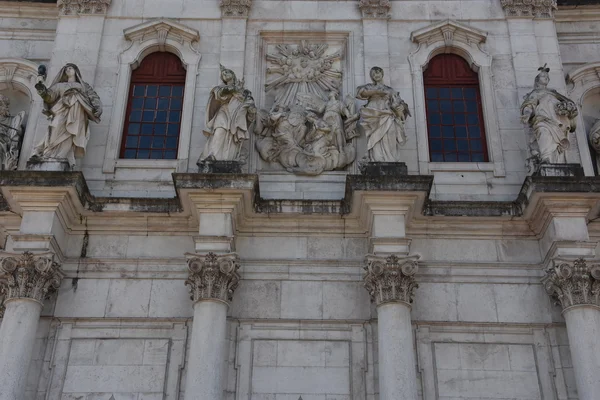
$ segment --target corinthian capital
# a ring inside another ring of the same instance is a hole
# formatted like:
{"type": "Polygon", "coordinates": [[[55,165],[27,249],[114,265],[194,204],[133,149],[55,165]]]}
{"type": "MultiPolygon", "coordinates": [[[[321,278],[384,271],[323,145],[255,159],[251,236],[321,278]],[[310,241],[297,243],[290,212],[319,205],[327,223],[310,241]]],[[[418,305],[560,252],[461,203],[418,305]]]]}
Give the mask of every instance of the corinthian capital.
{"type": "Polygon", "coordinates": [[[221,0],[220,5],[222,12],[222,17],[242,17],[247,18],[252,4],[252,0],[221,0]]]}
{"type": "Polygon", "coordinates": [[[217,255],[211,252],[204,256],[191,256],[188,260],[189,277],[184,283],[190,286],[191,299],[195,302],[211,299],[229,302],[232,300],[233,294],[238,285],[240,277],[237,271],[240,267],[237,255],[233,254],[217,255]]]}
{"type": "Polygon", "coordinates": [[[359,0],[358,6],[362,13],[363,18],[382,19],[386,19],[390,18],[391,4],[389,0],[359,0]]]}
{"type": "Polygon", "coordinates": [[[546,271],[546,275],[541,279],[546,291],[558,304],[562,305],[563,310],[569,307],[579,305],[591,305],[600,306],[600,264],[590,265],[582,258],[573,261],[563,260],[553,260],[553,266],[546,271]]]}
{"type": "Polygon", "coordinates": [[[57,5],[59,9],[59,15],[65,15],[92,14],[101,15],[106,14],[112,0],[58,0],[57,5]]]}
{"type": "Polygon", "coordinates": [[[543,18],[550,19],[554,17],[554,12],[557,8],[557,0],[501,0],[501,4],[507,17],[516,17],[543,18]]]}
{"type": "Polygon", "coordinates": [[[41,303],[58,288],[64,275],[61,270],[59,264],[55,262],[51,253],[39,254],[34,255],[28,252],[21,254],[14,254],[4,253],[0,254],[0,270],[3,274],[4,278],[0,283],[0,295],[4,295],[4,301],[20,298],[26,298],[35,300],[41,303]]]}
{"type": "Polygon", "coordinates": [[[405,257],[401,258],[395,255],[391,255],[385,258],[372,255],[367,255],[365,260],[366,264],[365,268],[366,272],[363,278],[364,284],[371,297],[372,301],[378,305],[390,302],[403,302],[408,304],[412,303],[415,289],[418,287],[414,277],[418,269],[417,260],[421,257],[417,256],[405,257]]]}

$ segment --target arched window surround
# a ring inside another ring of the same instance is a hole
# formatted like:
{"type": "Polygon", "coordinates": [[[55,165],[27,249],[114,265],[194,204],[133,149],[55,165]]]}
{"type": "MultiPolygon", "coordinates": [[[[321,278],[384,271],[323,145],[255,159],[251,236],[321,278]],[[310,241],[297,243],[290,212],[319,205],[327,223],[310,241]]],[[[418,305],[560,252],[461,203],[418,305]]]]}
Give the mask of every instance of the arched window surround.
{"type": "Polygon", "coordinates": [[[491,69],[492,57],[481,48],[487,37],[487,33],[452,20],[445,20],[415,31],[411,33],[411,40],[418,45],[417,49],[409,55],[409,60],[413,85],[417,139],[417,148],[419,160],[419,174],[429,174],[434,171],[492,171],[495,177],[502,177],[506,175],[501,140],[496,113],[496,107],[492,81],[492,73],[491,69]],[[460,56],[467,61],[473,70],[478,73],[480,91],[483,111],[489,162],[431,162],[429,156],[429,150],[423,73],[431,59],[441,53],[452,53],[460,56]]]}
{"type": "Polygon", "coordinates": [[[109,135],[105,153],[103,168],[103,173],[114,173],[117,167],[162,168],[171,168],[178,172],[187,172],[191,135],[196,81],[201,55],[195,47],[195,43],[201,40],[198,31],[167,19],[159,19],[140,24],[124,30],[124,36],[131,44],[119,55],[119,68],[117,84],[114,96],[114,102],[111,117],[109,135]],[[135,159],[127,160],[119,158],[132,72],[146,56],[157,51],[164,51],[172,53],[179,57],[186,69],[186,75],[177,160],[145,160],[135,159]]]}

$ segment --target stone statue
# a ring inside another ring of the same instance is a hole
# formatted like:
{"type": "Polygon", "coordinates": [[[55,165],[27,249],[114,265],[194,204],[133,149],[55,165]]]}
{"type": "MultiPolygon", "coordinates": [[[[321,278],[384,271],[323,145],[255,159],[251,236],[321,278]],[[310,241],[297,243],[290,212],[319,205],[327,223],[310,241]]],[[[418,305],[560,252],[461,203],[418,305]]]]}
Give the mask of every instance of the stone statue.
{"type": "Polygon", "coordinates": [[[588,136],[591,147],[595,150],[596,154],[600,154],[600,119],[597,119],[589,132],[588,136]]]}
{"type": "Polygon", "coordinates": [[[22,125],[25,115],[25,111],[22,111],[11,117],[9,109],[10,100],[7,96],[0,94],[0,170],[16,170],[18,161],[23,131],[22,125]]]}
{"type": "Polygon", "coordinates": [[[61,68],[51,85],[47,87],[43,79],[39,79],[35,86],[44,103],[44,112],[49,118],[48,133],[44,139],[35,149],[32,158],[44,161],[67,161],[71,167],[75,165],[75,156],[83,157],[90,136],[89,121],[100,122],[102,111],[102,104],[98,95],[89,84],[84,81],[78,68],[75,64],[68,63],[61,68]]]}
{"type": "Polygon", "coordinates": [[[404,144],[406,140],[404,124],[406,119],[410,114],[408,106],[392,88],[382,84],[384,73],[380,67],[373,67],[369,73],[373,83],[357,87],[356,98],[368,101],[360,110],[360,124],[367,138],[367,154],[364,161],[371,162],[400,162],[398,147],[404,144]]]}
{"type": "Polygon", "coordinates": [[[246,155],[244,154],[242,146],[245,140],[249,140],[249,133],[256,116],[256,108],[251,92],[244,88],[244,80],[237,80],[234,72],[221,66],[220,76],[223,83],[215,87],[211,91],[206,110],[204,134],[208,137],[204,150],[200,158],[201,160],[234,161],[245,162],[246,155]]]}
{"type": "Polygon", "coordinates": [[[570,145],[568,137],[568,132],[574,132],[576,128],[576,119],[578,112],[576,104],[571,100],[552,89],[547,88],[549,81],[549,69],[545,65],[539,69],[539,74],[535,77],[534,89],[524,97],[524,101],[521,107],[521,120],[531,127],[532,137],[529,142],[530,156],[530,169],[535,169],[541,164],[566,164],[566,151],[570,145]]]}

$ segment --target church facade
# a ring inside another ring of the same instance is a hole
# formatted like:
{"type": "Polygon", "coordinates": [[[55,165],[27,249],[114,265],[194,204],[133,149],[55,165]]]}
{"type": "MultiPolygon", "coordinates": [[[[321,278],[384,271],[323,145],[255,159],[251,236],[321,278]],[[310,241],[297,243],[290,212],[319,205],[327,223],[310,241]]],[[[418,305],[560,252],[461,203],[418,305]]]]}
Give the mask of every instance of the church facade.
{"type": "Polygon", "coordinates": [[[600,398],[600,110],[600,1],[572,0],[31,0],[0,3],[0,400],[596,400],[600,398]]]}

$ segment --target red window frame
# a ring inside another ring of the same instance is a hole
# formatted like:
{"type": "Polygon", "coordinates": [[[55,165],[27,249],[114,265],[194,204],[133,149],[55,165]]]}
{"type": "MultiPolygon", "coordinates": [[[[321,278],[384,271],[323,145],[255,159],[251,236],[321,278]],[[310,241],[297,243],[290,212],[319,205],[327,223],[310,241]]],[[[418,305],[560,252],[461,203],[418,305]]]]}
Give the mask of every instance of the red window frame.
{"type": "Polygon", "coordinates": [[[121,145],[120,159],[176,159],[178,150],[186,71],[180,59],[174,54],[167,52],[157,52],[146,56],[137,69],[132,72],[121,145]]]}
{"type": "Polygon", "coordinates": [[[424,81],[426,112],[430,162],[489,162],[486,139],[485,127],[478,74],[472,70],[466,60],[456,54],[441,54],[432,58],[423,74],[424,81]]]}

